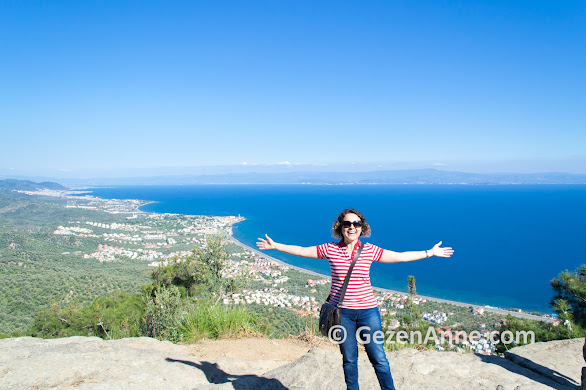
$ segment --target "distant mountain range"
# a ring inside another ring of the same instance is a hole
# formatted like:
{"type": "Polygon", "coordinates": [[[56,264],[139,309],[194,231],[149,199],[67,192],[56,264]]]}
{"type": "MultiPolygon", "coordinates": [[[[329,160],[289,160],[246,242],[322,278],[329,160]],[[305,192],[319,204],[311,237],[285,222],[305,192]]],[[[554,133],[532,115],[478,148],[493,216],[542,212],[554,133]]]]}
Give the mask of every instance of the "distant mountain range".
{"type": "MultiPolygon", "coordinates": [[[[236,173],[205,175],[175,175],[144,177],[113,178],[73,179],[63,179],[58,181],[68,185],[87,186],[125,185],[190,185],[213,184],[315,184],[328,185],[351,184],[427,184],[446,185],[453,184],[476,185],[551,184],[586,184],[586,174],[560,173],[553,172],[541,173],[502,173],[486,174],[439,170],[435,169],[422,169],[418,170],[397,170],[358,172],[291,172],[269,173],[264,172],[236,173]]],[[[62,185],[50,182],[36,183],[24,180],[0,180],[0,188],[19,189],[34,189],[38,188],[59,189],[66,189],[62,185]]]]}
{"type": "Polygon", "coordinates": [[[429,169],[419,170],[398,170],[359,172],[321,172],[237,173],[206,175],[187,175],[117,178],[90,179],[73,181],[69,179],[66,184],[71,184],[91,186],[116,185],[184,185],[207,184],[319,184],[326,185],[349,184],[454,184],[480,185],[529,184],[586,184],[586,174],[558,173],[503,173],[485,174],[429,169]]]}
{"type": "Polygon", "coordinates": [[[57,183],[51,182],[45,182],[37,183],[32,181],[24,180],[7,179],[5,180],[0,180],[0,189],[5,190],[35,191],[40,189],[63,190],[69,189],[57,183]]]}
{"type": "MultiPolygon", "coordinates": [[[[248,173],[194,176],[189,177],[185,176],[181,177],[182,181],[192,184],[218,184],[222,183],[233,184],[344,184],[586,184],[586,175],[560,173],[519,174],[515,173],[505,174],[483,174],[427,169],[421,170],[404,170],[361,172],[302,172],[280,173],[248,173]]],[[[149,178],[153,184],[159,181],[164,182],[171,179],[176,180],[180,177],[149,178]]]]}

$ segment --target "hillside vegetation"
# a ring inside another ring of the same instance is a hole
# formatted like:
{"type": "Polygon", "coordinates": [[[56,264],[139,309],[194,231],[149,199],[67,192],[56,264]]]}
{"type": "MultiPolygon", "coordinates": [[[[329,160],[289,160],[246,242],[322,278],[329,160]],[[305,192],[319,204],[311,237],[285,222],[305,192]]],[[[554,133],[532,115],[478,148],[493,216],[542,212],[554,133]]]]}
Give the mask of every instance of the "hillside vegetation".
{"type": "Polygon", "coordinates": [[[52,302],[61,304],[75,301],[79,303],[91,302],[95,298],[120,289],[133,293],[140,292],[140,286],[149,281],[149,271],[145,262],[133,261],[100,263],[93,259],[85,259],[78,253],[94,251],[98,244],[98,240],[94,238],[80,239],[72,236],[56,235],[54,233],[58,226],[70,221],[82,221],[89,220],[105,222],[112,222],[116,220],[113,216],[97,211],[65,208],[66,201],[57,198],[41,197],[33,197],[13,192],[0,191],[0,301],[0,333],[23,333],[30,325],[38,309],[49,307],[52,302]]]}
{"type": "MultiPolygon", "coordinates": [[[[330,290],[327,281],[263,259],[240,247],[227,242],[225,238],[236,217],[218,217],[149,214],[138,212],[139,201],[109,201],[90,198],[27,195],[15,191],[0,191],[0,337],[27,335],[46,338],[73,336],[96,336],[106,339],[145,336],[176,342],[192,342],[205,338],[237,337],[253,334],[263,334],[273,338],[294,335],[316,336],[318,319],[313,315],[330,290]]],[[[534,331],[537,341],[584,337],[585,314],[584,266],[578,274],[565,271],[552,281],[555,295],[551,303],[560,316],[560,324],[523,320],[432,301],[420,300],[417,296],[414,277],[409,276],[409,294],[382,296],[383,327],[398,331],[427,333],[428,329],[442,327],[442,332],[498,332],[534,331]],[[431,322],[430,317],[443,318],[442,322],[431,322]]],[[[470,351],[470,345],[425,343],[420,348],[470,351]]],[[[521,344],[523,340],[511,340],[510,344],[499,344],[495,350],[500,353],[521,344]]],[[[418,345],[387,342],[386,346],[392,350],[418,345]]],[[[394,341],[393,335],[387,335],[387,341],[394,341]]],[[[486,351],[495,352],[493,345],[486,351]]]]}

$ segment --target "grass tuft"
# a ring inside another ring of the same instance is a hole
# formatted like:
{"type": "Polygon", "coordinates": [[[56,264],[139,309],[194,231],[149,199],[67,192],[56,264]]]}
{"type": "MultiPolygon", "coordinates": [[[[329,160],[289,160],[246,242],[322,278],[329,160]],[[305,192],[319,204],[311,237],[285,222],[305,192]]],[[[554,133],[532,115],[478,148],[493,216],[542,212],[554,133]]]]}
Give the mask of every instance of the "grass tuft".
{"type": "Polygon", "coordinates": [[[224,338],[234,338],[258,334],[258,321],[256,316],[248,312],[244,307],[232,306],[221,304],[197,303],[184,316],[180,329],[183,341],[189,343],[193,343],[205,338],[211,338],[215,339],[224,338]]]}

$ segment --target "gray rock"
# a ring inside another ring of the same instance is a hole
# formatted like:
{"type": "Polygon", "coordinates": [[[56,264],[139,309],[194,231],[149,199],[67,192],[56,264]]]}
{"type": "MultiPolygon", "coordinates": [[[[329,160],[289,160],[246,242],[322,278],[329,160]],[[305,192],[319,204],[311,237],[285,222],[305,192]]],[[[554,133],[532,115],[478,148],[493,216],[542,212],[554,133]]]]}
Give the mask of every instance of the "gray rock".
{"type": "Polygon", "coordinates": [[[242,390],[263,388],[270,390],[282,390],[286,389],[276,380],[251,374],[257,368],[255,364],[231,358],[211,360],[202,360],[187,354],[186,347],[149,338],[131,338],[109,341],[105,341],[99,338],[77,337],[49,340],[26,337],[0,340],[0,390],[43,389],[118,389],[127,390],[174,389],[237,389],[242,390]]]}
{"type": "MultiPolygon", "coordinates": [[[[340,352],[333,350],[315,348],[299,359],[266,372],[259,369],[273,365],[234,358],[202,359],[188,354],[189,347],[147,338],[131,338],[106,342],[98,338],[73,337],[53,340],[18,338],[0,340],[0,390],[43,389],[126,389],[133,390],[168,389],[235,390],[262,389],[274,390],[297,389],[345,389],[340,352]]],[[[557,342],[532,349],[524,347],[512,351],[510,356],[523,357],[525,366],[528,360],[546,369],[527,368],[505,358],[447,352],[419,351],[408,349],[388,354],[397,389],[402,390],[422,389],[479,390],[576,389],[568,379],[575,369],[573,361],[569,366],[566,355],[573,352],[576,346],[571,342],[557,342]],[[563,376],[549,375],[548,369],[563,376]],[[567,382],[561,383],[558,378],[565,378],[567,382]]],[[[379,389],[374,371],[366,358],[359,362],[361,390],[379,389]]]]}
{"type": "MultiPolygon", "coordinates": [[[[530,389],[570,389],[501,357],[472,354],[460,354],[453,352],[418,351],[413,349],[405,349],[397,352],[389,353],[388,356],[396,387],[401,390],[430,389],[470,390],[481,389],[523,390],[530,389]]],[[[278,379],[285,387],[293,389],[345,389],[340,353],[318,349],[314,349],[299,360],[268,372],[264,376],[278,379]]],[[[380,389],[373,369],[367,359],[362,359],[359,363],[359,376],[360,388],[365,390],[380,389]]]]}
{"type": "Polygon", "coordinates": [[[582,349],[584,345],[584,340],[583,338],[568,340],[560,340],[543,343],[534,343],[512,349],[505,353],[505,357],[509,360],[519,365],[566,386],[573,388],[580,388],[581,378],[581,370],[584,365],[584,360],[582,354],[582,349]]]}
{"type": "Polygon", "coordinates": [[[181,360],[189,359],[182,352],[181,348],[169,342],[162,342],[147,338],[132,338],[105,342],[100,338],[73,337],[64,339],[46,340],[31,338],[20,338],[0,340],[0,389],[54,388],[103,389],[109,388],[128,389],[166,388],[171,389],[191,389],[200,384],[209,384],[203,371],[194,369],[188,365],[167,362],[167,358],[181,360]]]}

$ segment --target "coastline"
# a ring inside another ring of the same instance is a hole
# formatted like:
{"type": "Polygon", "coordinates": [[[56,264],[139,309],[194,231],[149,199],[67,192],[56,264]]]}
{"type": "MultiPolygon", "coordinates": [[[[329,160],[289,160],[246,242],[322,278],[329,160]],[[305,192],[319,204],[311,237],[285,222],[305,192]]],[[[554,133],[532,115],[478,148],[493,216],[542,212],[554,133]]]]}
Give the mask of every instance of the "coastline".
{"type": "Polygon", "coordinates": [[[229,240],[236,245],[240,246],[260,256],[284,266],[291,268],[310,275],[317,276],[330,280],[331,278],[327,275],[323,274],[313,271],[305,269],[304,268],[292,265],[274,257],[268,255],[257,249],[251,247],[245,244],[238,240],[232,235],[225,235],[229,240]]]}
{"type": "MultiPolygon", "coordinates": [[[[465,307],[480,308],[487,311],[505,316],[509,314],[515,317],[552,323],[556,318],[535,315],[523,312],[513,311],[491,306],[475,304],[422,295],[418,295],[418,297],[435,302],[449,304],[461,307],[465,307]]],[[[330,280],[331,278],[327,275],[296,266],[290,264],[269,255],[255,248],[249,246],[236,239],[232,233],[232,228],[229,232],[220,231],[223,235],[233,243],[260,256],[283,266],[289,267],[305,274],[316,276],[330,280]]],[[[179,213],[161,213],[153,211],[147,211],[141,210],[142,207],[152,203],[159,203],[156,201],[149,201],[134,199],[130,201],[142,203],[135,208],[136,212],[150,214],[188,215],[179,213]]],[[[406,292],[372,286],[373,290],[382,293],[392,293],[406,296],[406,292]]],[[[92,197],[97,199],[106,200],[96,196],[90,195],[92,197]]],[[[210,217],[214,217],[212,214],[210,217]]]]}
{"type": "MultiPolygon", "coordinates": [[[[495,307],[481,305],[432,297],[418,294],[418,297],[435,302],[449,304],[461,307],[466,307],[479,308],[497,314],[507,315],[510,314],[515,317],[552,323],[556,320],[550,317],[539,316],[523,312],[512,311],[495,307]]],[[[329,276],[312,271],[296,266],[290,264],[275,258],[257,249],[251,247],[239,241],[231,235],[225,235],[231,242],[244,248],[266,259],[297,270],[303,273],[321,277],[330,280],[329,276]]],[[[407,293],[405,292],[372,286],[373,290],[382,293],[391,293],[403,295],[407,295],[407,293]]]]}

